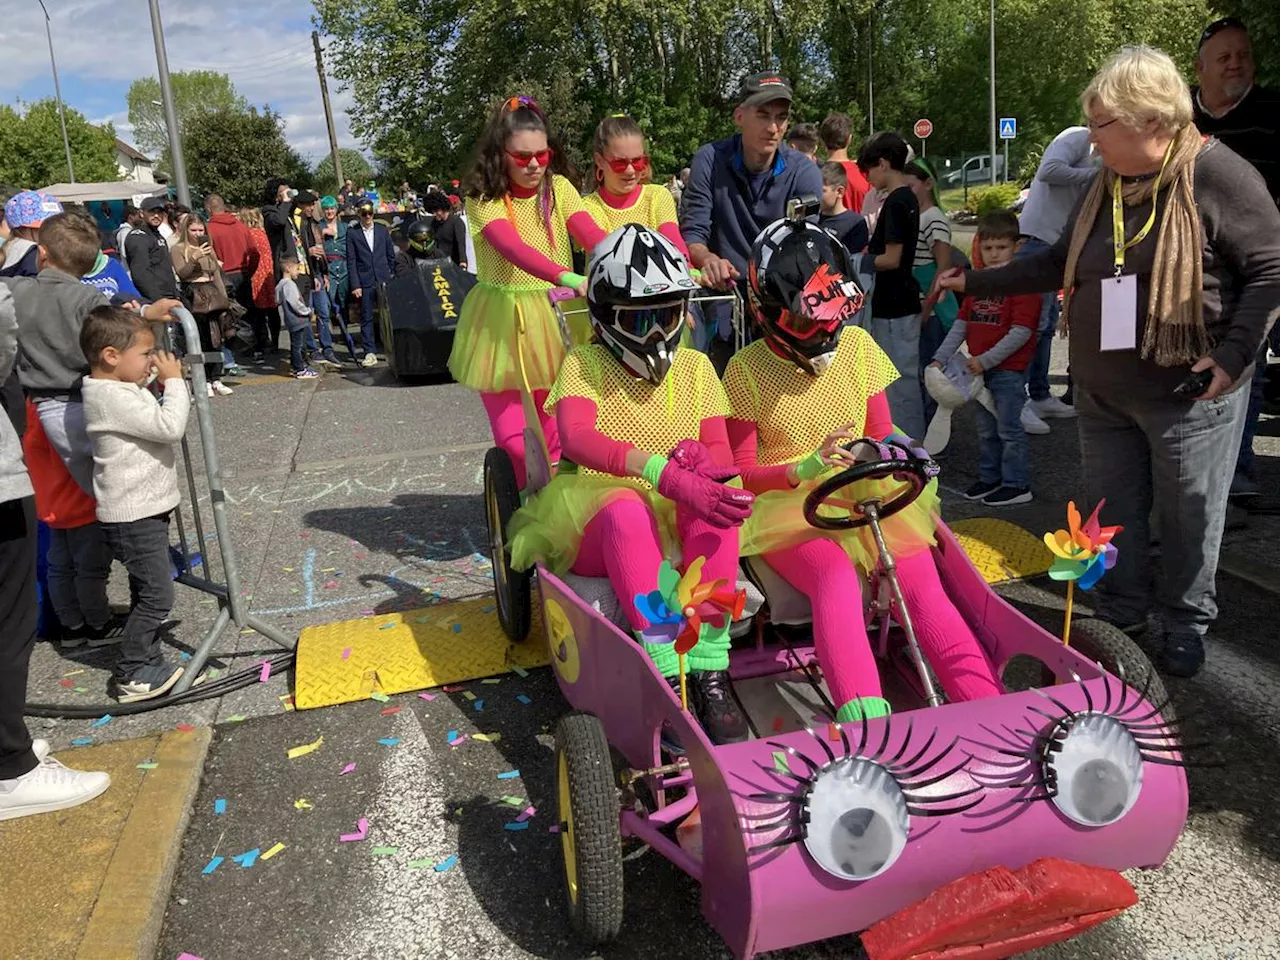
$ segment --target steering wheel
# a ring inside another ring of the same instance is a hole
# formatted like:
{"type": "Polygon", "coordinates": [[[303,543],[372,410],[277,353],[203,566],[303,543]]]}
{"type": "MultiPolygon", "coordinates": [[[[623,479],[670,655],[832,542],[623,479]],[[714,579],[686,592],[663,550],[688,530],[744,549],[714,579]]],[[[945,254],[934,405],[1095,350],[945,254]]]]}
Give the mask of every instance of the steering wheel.
{"type": "Polygon", "coordinates": [[[913,456],[907,459],[883,459],[856,464],[822,481],[806,497],[803,507],[804,518],[812,527],[828,530],[845,530],[858,528],[869,524],[870,518],[861,511],[859,502],[843,498],[841,503],[833,505],[849,511],[849,516],[832,517],[820,515],[818,511],[834,494],[863,480],[898,479],[905,483],[880,503],[877,510],[877,519],[884,520],[911,505],[921,495],[929,479],[927,472],[928,462],[913,456]]]}

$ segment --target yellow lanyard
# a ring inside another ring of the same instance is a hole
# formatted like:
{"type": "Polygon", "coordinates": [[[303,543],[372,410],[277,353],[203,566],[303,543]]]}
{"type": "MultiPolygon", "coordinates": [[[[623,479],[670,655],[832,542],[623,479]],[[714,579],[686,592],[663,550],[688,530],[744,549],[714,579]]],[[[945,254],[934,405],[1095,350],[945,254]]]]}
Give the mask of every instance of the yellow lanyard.
{"type": "Polygon", "coordinates": [[[1112,189],[1113,205],[1113,237],[1115,272],[1116,277],[1121,276],[1124,267],[1126,251],[1142,242],[1148,235],[1155,222],[1157,207],[1158,193],[1162,178],[1172,153],[1174,144],[1172,140],[1166,150],[1160,170],[1155,179],[1151,197],[1151,212],[1145,223],[1134,237],[1125,241],[1123,190],[1122,178],[1117,174],[1114,180],[1112,189]]]}

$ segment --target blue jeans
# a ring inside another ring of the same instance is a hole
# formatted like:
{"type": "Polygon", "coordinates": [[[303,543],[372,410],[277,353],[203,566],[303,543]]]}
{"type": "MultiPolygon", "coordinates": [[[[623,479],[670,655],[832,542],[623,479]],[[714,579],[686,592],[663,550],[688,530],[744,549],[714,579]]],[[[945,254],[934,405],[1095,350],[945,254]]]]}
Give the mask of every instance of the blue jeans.
{"type": "MultiPolygon", "coordinates": [[[[1027,370],[1027,392],[1032,401],[1041,401],[1050,397],[1049,373],[1053,335],[1056,329],[1061,310],[1056,291],[1042,294],[1042,305],[1037,334],[1036,348],[1027,370]]],[[[1017,252],[1017,256],[1025,256],[1049,249],[1049,245],[1037,238],[1029,237],[1024,239],[1017,252]]]]}
{"type": "Polygon", "coordinates": [[[932,361],[935,354],[945,339],[947,330],[935,312],[922,326],[919,343],[919,371],[918,378],[923,404],[924,421],[927,427],[937,410],[938,404],[925,388],[923,378],[924,370],[932,361]]]}
{"type": "Polygon", "coordinates": [[[331,304],[327,290],[318,289],[311,292],[310,303],[313,310],[314,326],[319,339],[319,345],[323,356],[328,357],[333,353],[333,344],[331,330],[331,304]]]}
{"type": "Polygon", "coordinates": [[[1253,447],[1253,443],[1265,397],[1265,390],[1267,382],[1268,345],[1265,341],[1257,357],[1256,369],[1250,385],[1242,437],[1235,466],[1235,474],[1252,478],[1255,457],[1253,447]]]}
{"type": "Polygon", "coordinates": [[[895,318],[872,317],[870,332],[877,345],[886,353],[901,375],[885,391],[894,425],[902,432],[915,439],[923,439],[926,429],[919,376],[921,326],[919,312],[895,318]]]}
{"type": "Polygon", "coordinates": [[[1026,434],[1021,422],[1021,412],[1025,402],[1025,371],[993,369],[984,374],[985,384],[991,393],[998,416],[994,417],[982,405],[975,405],[980,448],[979,463],[979,480],[985,484],[1001,484],[1006,487],[1029,488],[1029,446],[1026,434]]]}
{"type": "Polygon", "coordinates": [[[1167,635],[1173,638],[1202,637],[1217,615],[1215,581],[1233,463],[1231,453],[1238,450],[1248,396],[1247,385],[1209,401],[1139,400],[1126,396],[1120,383],[1108,395],[1076,387],[1078,422],[1087,503],[1108,499],[1101,521],[1123,527],[1114,539],[1119,561],[1099,585],[1100,611],[1121,624],[1139,621],[1151,610],[1153,598],[1167,635]],[[1154,506],[1158,512],[1163,548],[1157,564],[1150,550],[1150,517],[1154,506]]]}

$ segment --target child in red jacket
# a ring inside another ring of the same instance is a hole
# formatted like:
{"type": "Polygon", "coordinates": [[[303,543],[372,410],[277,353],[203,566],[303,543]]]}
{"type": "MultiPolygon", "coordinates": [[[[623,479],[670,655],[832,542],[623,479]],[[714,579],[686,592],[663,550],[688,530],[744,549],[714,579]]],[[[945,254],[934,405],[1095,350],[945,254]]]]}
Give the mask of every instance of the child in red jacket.
{"type": "MultiPolygon", "coordinates": [[[[933,365],[941,367],[964,342],[969,354],[968,369],[982,375],[995,403],[995,417],[982,406],[975,409],[980,443],[979,478],[963,495],[991,506],[1008,506],[1032,501],[1029,478],[1029,445],[1021,420],[1028,366],[1034,354],[1041,301],[1039,294],[988,298],[966,297],[953,326],[933,359],[933,365]]],[[[984,216],[978,223],[977,242],[984,267],[1001,267],[1013,259],[1019,240],[1019,226],[1016,216],[1007,211],[984,216]]]]}

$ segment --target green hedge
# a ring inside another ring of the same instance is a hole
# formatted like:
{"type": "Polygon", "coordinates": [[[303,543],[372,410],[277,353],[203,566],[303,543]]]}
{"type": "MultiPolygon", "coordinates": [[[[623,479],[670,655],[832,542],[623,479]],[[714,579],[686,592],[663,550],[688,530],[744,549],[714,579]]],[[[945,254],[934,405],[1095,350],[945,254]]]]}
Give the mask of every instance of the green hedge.
{"type": "Polygon", "coordinates": [[[1019,198],[1022,187],[1016,183],[1004,183],[970,191],[968,202],[965,207],[967,211],[978,216],[982,216],[1007,209],[1019,198]]]}

